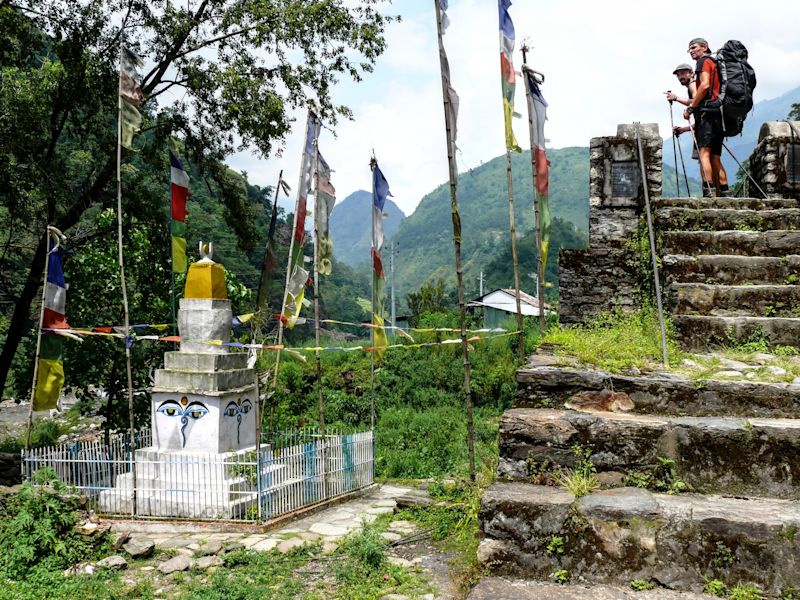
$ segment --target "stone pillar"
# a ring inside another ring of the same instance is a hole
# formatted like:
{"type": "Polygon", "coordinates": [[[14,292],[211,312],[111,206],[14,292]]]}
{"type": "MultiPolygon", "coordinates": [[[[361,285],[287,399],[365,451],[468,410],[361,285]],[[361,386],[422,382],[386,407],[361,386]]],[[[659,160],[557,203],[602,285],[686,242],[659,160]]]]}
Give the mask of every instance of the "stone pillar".
{"type": "MultiPolygon", "coordinates": [[[[770,121],[763,124],[760,130],[758,143],[750,158],[751,175],[768,197],[800,199],[800,121],[789,122],[785,121],[770,121]]],[[[749,196],[757,196],[759,192],[751,186],[749,196]]]]}
{"type": "MultiPolygon", "coordinates": [[[[635,125],[618,125],[617,136],[593,138],[590,143],[590,187],[589,248],[584,250],[561,249],[559,257],[560,322],[565,323],[581,323],[617,306],[627,312],[637,309],[641,286],[638,267],[641,235],[647,236],[643,217],[644,203],[644,190],[638,156],[635,125]]],[[[645,165],[646,181],[651,199],[662,195],[662,141],[656,124],[640,124],[639,129],[645,165]]]]}

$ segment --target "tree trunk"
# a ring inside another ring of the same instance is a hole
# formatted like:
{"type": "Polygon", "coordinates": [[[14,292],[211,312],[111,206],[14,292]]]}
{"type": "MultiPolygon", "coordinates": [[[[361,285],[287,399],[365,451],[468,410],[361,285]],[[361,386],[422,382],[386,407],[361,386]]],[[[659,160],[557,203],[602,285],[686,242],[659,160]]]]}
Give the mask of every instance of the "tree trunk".
{"type": "Polygon", "coordinates": [[[13,312],[5,342],[0,353],[0,398],[4,392],[8,376],[17,348],[30,326],[30,310],[36,296],[40,289],[45,253],[47,236],[43,234],[36,249],[25,284],[19,297],[15,303],[13,312]]]}

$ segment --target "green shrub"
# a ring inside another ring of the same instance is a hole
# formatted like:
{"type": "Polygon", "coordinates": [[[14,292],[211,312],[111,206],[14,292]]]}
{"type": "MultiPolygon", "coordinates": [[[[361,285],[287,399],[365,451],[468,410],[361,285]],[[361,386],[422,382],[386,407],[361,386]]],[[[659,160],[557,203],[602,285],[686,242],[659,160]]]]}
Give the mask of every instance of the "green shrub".
{"type": "Polygon", "coordinates": [[[730,590],[728,597],[729,600],[762,600],[764,597],[764,592],[757,586],[753,584],[738,584],[730,590]]]}
{"type": "Polygon", "coordinates": [[[352,560],[367,574],[375,573],[383,567],[387,560],[386,541],[375,526],[364,522],[361,529],[346,536],[339,544],[339,551],[346,555],[352,560]]]}
{"type": "Polygon", "coordinates": [[[75,512],[77,498],[67,494],[66,486],[59,482],[54,471],[48,468],[38,470],[34,475],[33,482],[24,483],[19,493],[10,501],[8,509],[8,520],[2,523],[0,530],[0,578],[20,579],[26,577],[31,570],[39,565],[51,569],[62,569],[68,565],[94,557],[96,553],[74,530],[77,518],[75,512]]]}
{"type": "Polygon", "coordinates": [[[630,582],[631,589],[638,591],[644,591],[652,589],[656,587],[656,584],[650,581],[641,579],[635,579],[630,582]]]}

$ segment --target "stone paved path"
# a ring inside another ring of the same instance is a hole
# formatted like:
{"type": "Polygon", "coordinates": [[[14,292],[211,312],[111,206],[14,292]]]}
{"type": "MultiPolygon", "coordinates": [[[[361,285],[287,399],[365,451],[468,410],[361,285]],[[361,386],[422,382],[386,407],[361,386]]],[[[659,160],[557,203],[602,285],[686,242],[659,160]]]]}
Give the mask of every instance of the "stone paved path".
{"type": "MultiPolygon", "coordinates": [[[[174,522],[120,521],[112,523],[112,531],[129,535],[129,543],[124,546],[126,550],[133,544],[149,548],[147,556],[153,553],[152,542],[158,550],[173,549],[174,558],[139,569],[148,572],[157,570],[163,573],[189,569],[202,570],[222,564],[217,554],[243,547],[255,551],[270,551],[275,549],[285,552],[307,543],[321,543],[323,552],[330,553],[336,550],[339,541],[350,532],[361,527],[363,522],[373,522],[379,515],[395,513],[399,499],[403,505],[418,503],[429,504],[430,500],[426,491],[398,485],[384,484],[376,486],[362,495],[262,533],[252,531],[238,531],[235,524],[203,524],[174,522]]],[[[408,568],[419,568],[438,593],[415,596],[426,600],[452,600],[457,594],[455,586],[449,579],[447,556],[424,539],[390,548],[389,561],[408,568]]],[[[396,543],[418,532],[417,524],[396,518],[389,526],[387,531],[382,534],[389,543],[396,543]]],[[[406,596],[388,595],[387,600],[404,600],[406,596]]]]}

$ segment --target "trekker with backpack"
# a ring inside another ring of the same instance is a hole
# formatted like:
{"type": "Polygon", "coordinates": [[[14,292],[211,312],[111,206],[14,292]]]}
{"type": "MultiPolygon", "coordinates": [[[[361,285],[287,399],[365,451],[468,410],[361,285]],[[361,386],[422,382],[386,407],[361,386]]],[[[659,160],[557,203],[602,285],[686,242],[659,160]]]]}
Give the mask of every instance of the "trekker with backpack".
{"type": "Polygon", "coordinates": [[[699,150],[702,179],[708,184],[703,186],[703,197],[712,197],[712,183],[718,196],[729,196],[729,189],[727,175],[721,160],[722,147],[724,135],[722,114],[719,109],[720,85],[720,78],[715,59],[711,55],[707,41],[703,38],[696,38],[690,41],[688,51],[690,55],[696,62],[695,70],[696,92],[684,112],[684,117],[687,121],[693,113],[695,117],[694,132],[699,150]]]}

